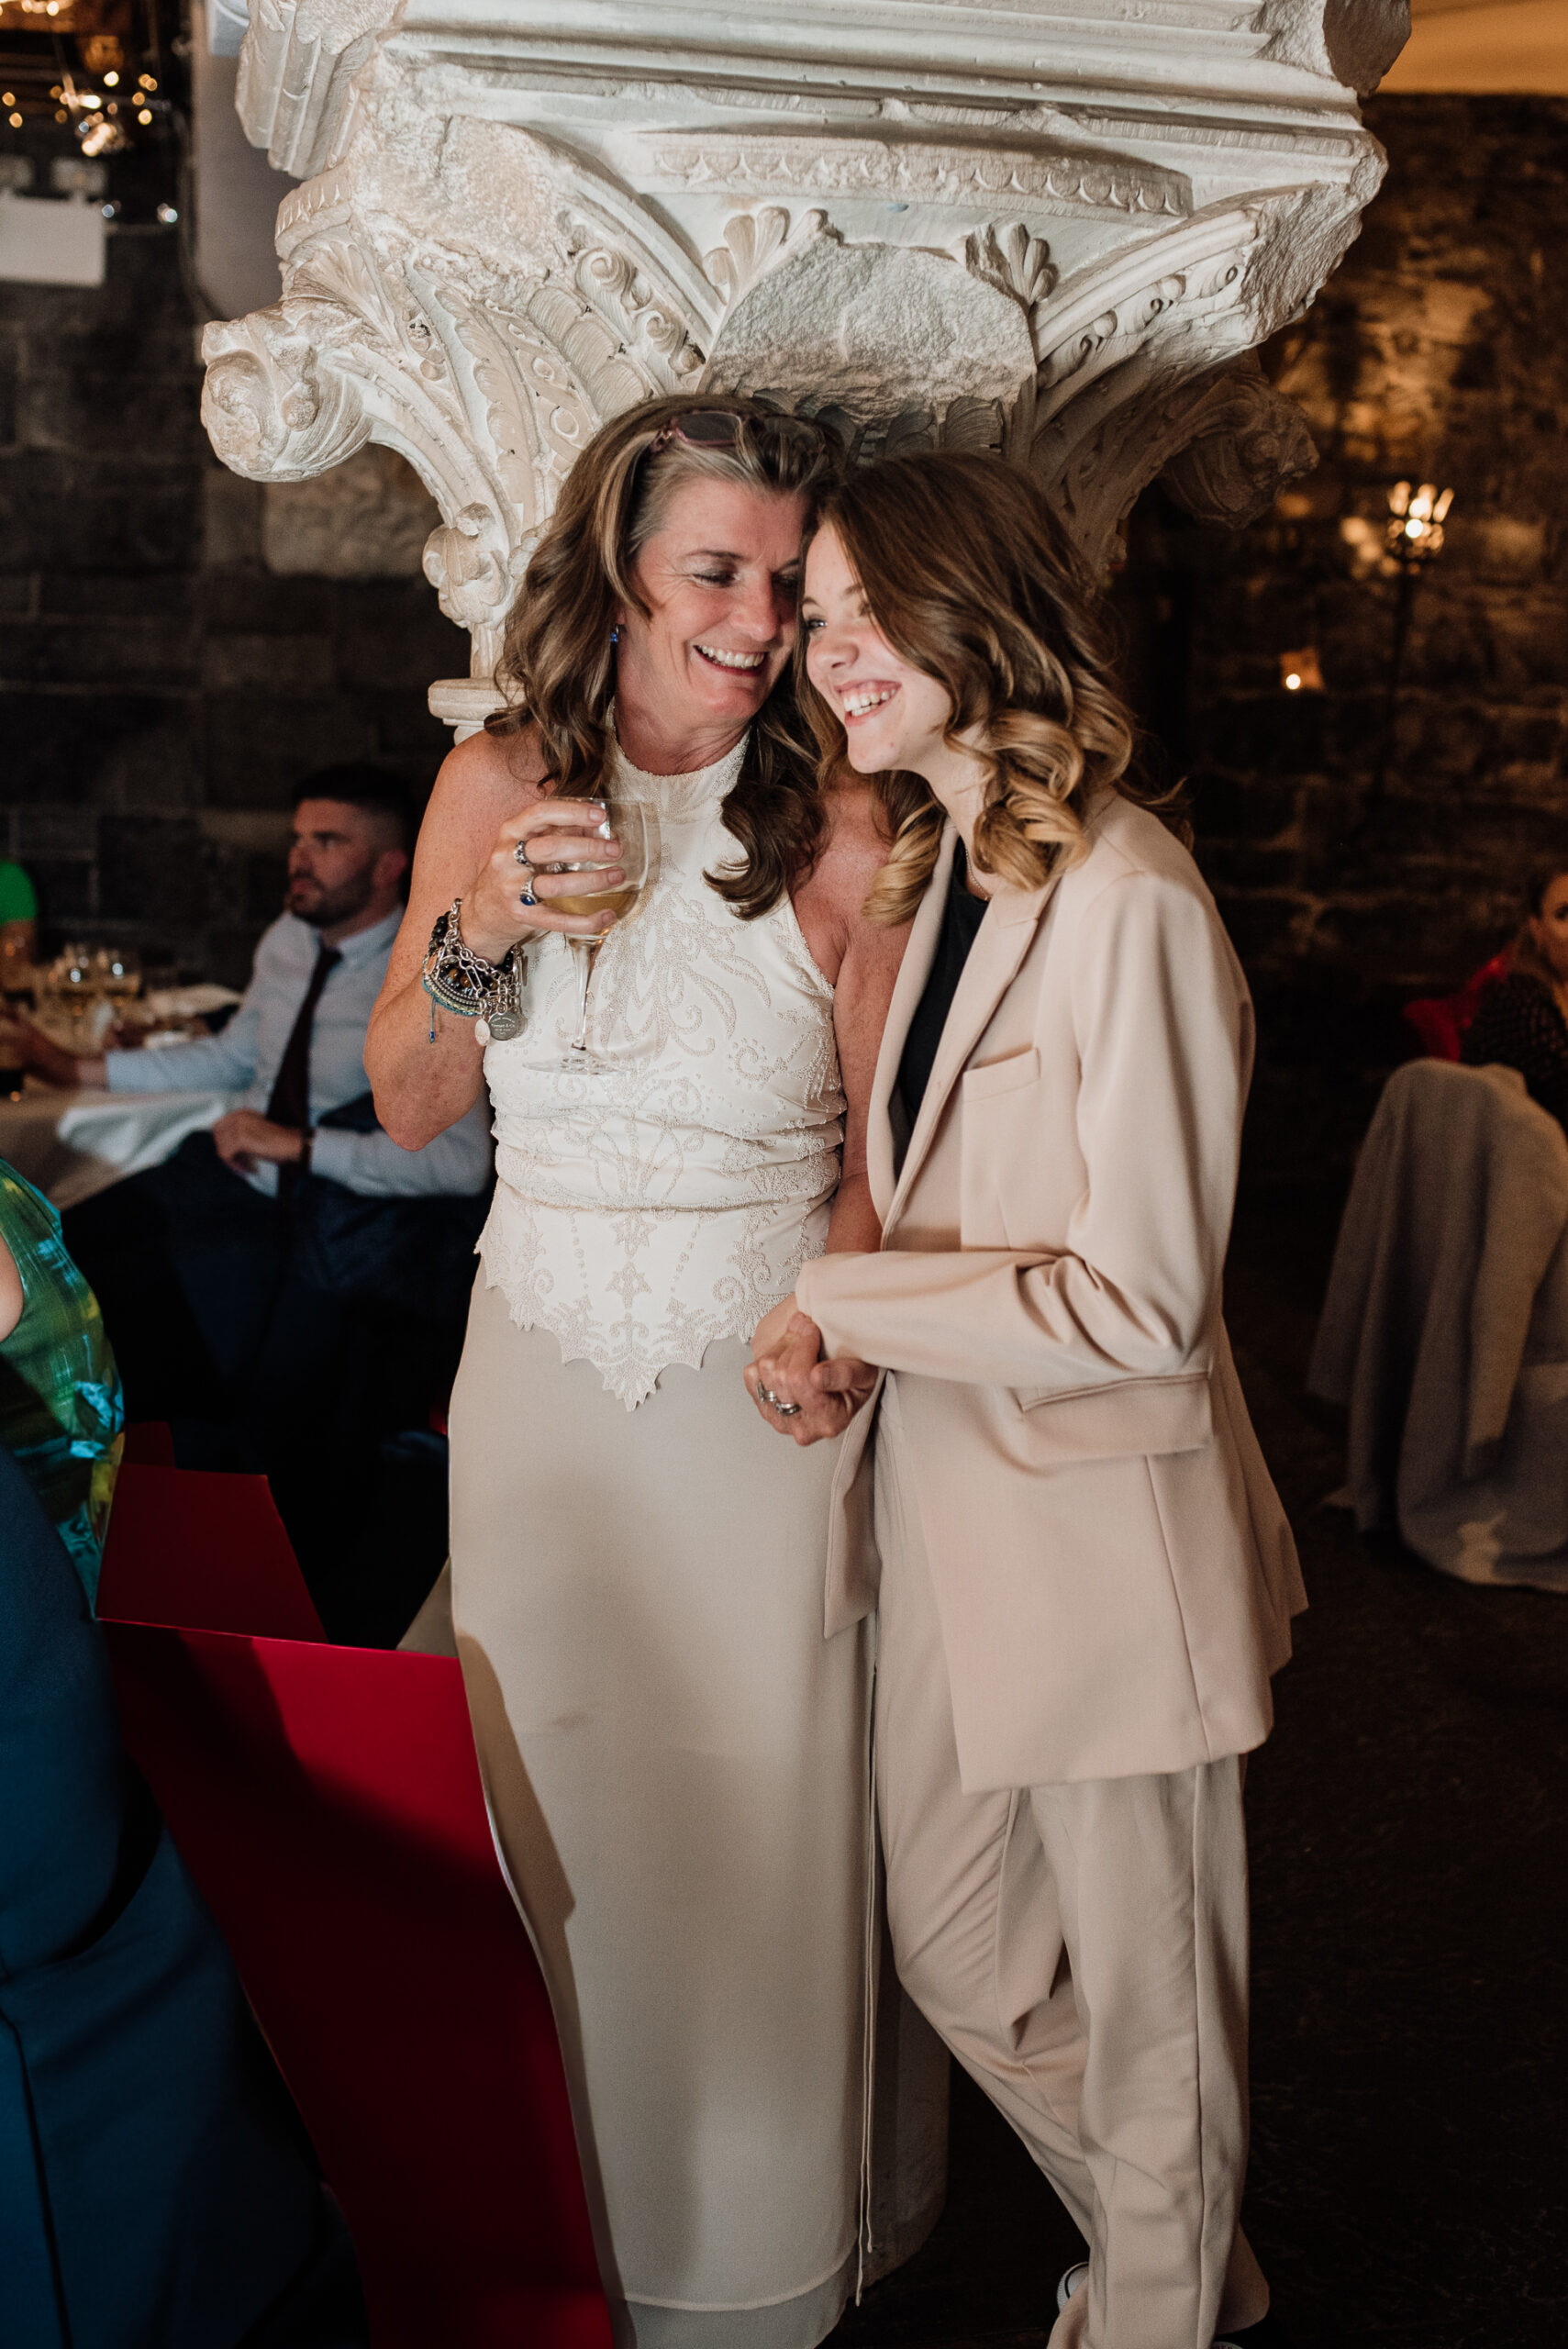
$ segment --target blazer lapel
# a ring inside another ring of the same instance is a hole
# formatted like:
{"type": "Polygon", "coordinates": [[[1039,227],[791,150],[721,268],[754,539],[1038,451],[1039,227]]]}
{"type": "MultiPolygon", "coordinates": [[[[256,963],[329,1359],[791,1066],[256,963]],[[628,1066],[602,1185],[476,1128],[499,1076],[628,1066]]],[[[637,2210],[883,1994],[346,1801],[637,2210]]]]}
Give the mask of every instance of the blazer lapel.
{"type": "MultiPolygon", "coordinates": [[[[882,1219],[884,1241],[906,1201],[929,1150],[945,1105],[972,1052],[1021,964],[1060,875],[1054,873],[1042,887],[1028,892],[1004,886],[994,896],[963,969],[943,1030],[931,1073],[895,1188],[882,1219]]],[[[925,961],[926,974],[930,969],[951,860],[951,837],[945,838],[946,863],[940,893],[936,874],[919,918],[922,922],[933,904],[938,914],[925,961]]]]}
{"type": "Polygon", "coordinates": [[[940,936],[957,836],[951,820],[944,825],[937,863],[927,892],[917,912],[888,1009],[873,1079],[868,1119],[867,1151],[869,1185],[878,1215],[884,1224],[897,1182],[890,1108],[907,1033],[931,970],[940,936]]]}

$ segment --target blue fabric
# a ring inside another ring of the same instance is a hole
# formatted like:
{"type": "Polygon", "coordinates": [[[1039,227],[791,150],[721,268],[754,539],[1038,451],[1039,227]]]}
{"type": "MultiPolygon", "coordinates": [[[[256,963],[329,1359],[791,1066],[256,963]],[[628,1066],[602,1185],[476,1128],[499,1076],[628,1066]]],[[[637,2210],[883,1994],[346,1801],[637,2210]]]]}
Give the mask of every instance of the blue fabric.
{"type": "Polygon", "coordinates": [[[282,2293],[312,2253],[319,2206],[316,2171],[217,1931],[140,1782],[121,1754],[104,1641],[67,1554],[11,1454],[0,1448],[0,2342],[21,2349],[230,2349],[282,2293]]]}
{"type": "Polygon", "coordinates": [[[43,1965],[79,1942],[108,1901],[117,1871],[126,1804],[126,1776],[106,1653],[81,1581],[15,1457],[0,1444],[0,1985],[43,1965]]]}

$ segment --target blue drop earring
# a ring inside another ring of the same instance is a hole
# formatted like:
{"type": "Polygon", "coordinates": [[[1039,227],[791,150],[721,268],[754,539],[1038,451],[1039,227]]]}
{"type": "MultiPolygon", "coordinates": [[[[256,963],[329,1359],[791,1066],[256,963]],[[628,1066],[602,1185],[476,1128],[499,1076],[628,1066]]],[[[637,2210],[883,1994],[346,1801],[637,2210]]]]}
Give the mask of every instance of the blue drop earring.
{"type": "Polygon", "coordinates": [[[618,625],[614,625],[612,629],[609,641],[612,647],[618,645],[620,632],[618,625]]]}

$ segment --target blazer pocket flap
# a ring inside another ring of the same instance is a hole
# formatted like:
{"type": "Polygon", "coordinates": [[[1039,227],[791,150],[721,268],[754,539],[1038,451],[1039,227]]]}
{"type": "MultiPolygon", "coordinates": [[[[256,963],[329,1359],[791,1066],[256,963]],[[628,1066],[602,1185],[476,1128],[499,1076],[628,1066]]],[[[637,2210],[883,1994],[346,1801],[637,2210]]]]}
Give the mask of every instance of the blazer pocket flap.
{"type": "Polygon", "coordinates": [[[1063,1461],[1165,1454],[1200,1449],[1213,1442],[1212,1402],[1208,1373],[1199,1372],[1173,1376],[1129,1380],[1062,1393],[1060,1389],[1015,1390],[1020,1410],[1029,1415],[1030,1431],[1063,1461]]]}
{"type": "Polygon", "coordinates": [[[1040,1057],[1038,1049],[1031,1047],[1025,1051],[991,1063],[965,1069],[962,1079],[962,1097],[965,1104],[985,1100],[1037,1081],[1040,1074],[1040,1057]]]}

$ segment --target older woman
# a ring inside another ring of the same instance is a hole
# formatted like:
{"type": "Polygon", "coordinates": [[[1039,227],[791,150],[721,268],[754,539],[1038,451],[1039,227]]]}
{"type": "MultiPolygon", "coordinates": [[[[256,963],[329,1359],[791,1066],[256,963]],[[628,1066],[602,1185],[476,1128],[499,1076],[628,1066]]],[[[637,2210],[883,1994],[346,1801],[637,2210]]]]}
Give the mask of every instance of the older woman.
{"type": "Polygon", "coordinates": [[[862,1152],[870,1075],[905,933],[865,923],[859,911],[885,847],[858,778],[819,795],[790,680],[800,540],[832,468],[817,429],[738,401],[656,402],[613,421],[577,462],[525,578],[500,670],[513,709],[445,762],[418,845],[409,908],[366,1052],[386,1129],[412,1147],[455,1120],[489,1083],[500,1175],[451,1413],[452,1613],[484,1768],[506,1856],[554,1993],[606,2280],[626,2336],[639,2343],[810,2349],[836,2322],[851,2270],[862,2128],[867,1659],[859,1631],[824,1640],[822,1598],[830,1458],[773,1444],[740,1386],[751,1329],[820,1250],[876,1244],[862,1152]],[[648,809],[659,840],[652,880],[629,855],[648,809]],[[601,939],[585,1002],[570,941],[601,939]],[[636,895],[622,920],[583,897],[636,895]]]}
{"type": "Polygon", "coordinates": [[[883,1244],[811,1264],[756,1336],[759,1414],[804,1436],[836,1425],[884,1372],[873,1442],[863,1413],[839,1471],[847,1499],[873,1481],[876,1561],[846,1545],[830,1577],[830,1623],[878,1604],[877,1789],[893,1938],[906,1987],[1024,2140],[1085,2233],[1089,2259],[1063,2278],[1050,2349],[1199,2349],[1266,2321],[1267,2289],[1237,2224],[1246,2154],[1247,1903],[1240,1758],[1269,1733],[1270,1687],[1302,1597],[1293,1542],[1249,1424],[1221,1322],[1220,1286],[1251,1046],[1251,1008],[1240,966],[1186,848],[1124,782],[1132,740],[1087,598],[1037,483],[996,461],[947,455],[878,464],[833,493],[807,556],[803,622],[824,772],[878,775],[898,829],[869,910],[915,926],[880,1056],[867,1149],[883,1244]]]}

